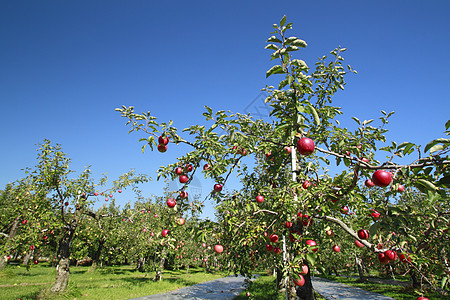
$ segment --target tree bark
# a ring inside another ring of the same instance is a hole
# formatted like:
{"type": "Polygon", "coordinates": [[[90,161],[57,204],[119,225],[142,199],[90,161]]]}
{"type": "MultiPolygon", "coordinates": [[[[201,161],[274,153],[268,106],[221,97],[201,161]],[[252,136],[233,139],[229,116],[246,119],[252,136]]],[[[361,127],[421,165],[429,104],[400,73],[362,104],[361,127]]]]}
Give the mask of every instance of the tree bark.
{"type": "Polygon", "coordinates": [[[0,253],[0,270],[2,270],[6,264],[5,256],[7,256],[10,248],[10,244],[17,232],[20,219],[20,215],[19,214],[13,222],[5,243],[2,253],[0,253]]]}
{"type": "Polygon", "coordinates": [[[22,261],[23,266],[24,265],[28,265],[28,263],[32,255],[33,251],[27,251],[27,252],[24,257],[22,261]]]}
{"type": "Polygon", "coordinates": [[[77,228],[78,223],[81,212],[79,204],[77,206],[74,214],[69,224],[65,225],[65,231],[59,243],[58,256],[59,261],[57,266],[57,270],[56,277],[54,284],[51,289],[52,292],[60,292],[64,291],[67,287],[69,279],[70,271],[70,245],[73,238],[74,233],[77,228]]]}
{"type": "Polygon", "coordinates": [[[164,268],[166,251],[164,249],[161,254],[161,255],[159,263],[159,267],[157,271],[156,270],[155,278],[154,276],[153,281],[160,281],[162,278],[162,272],[164,268]]]}
{"type": "Polygon", "coordinates": [[[359,280],[361,281],[365,281],[367,279],[364,277],[364,273],[362,263],[362,259],[360,258],[355,254],[355,259],[359,276],[359,280]]]}
{"type": "Polygon", "coordinates": [[[305,262],[306,265],[308,265],[308,272],[305,276],[304,274],[303,276],[305,280],[305,284],[302,287],[298,286],[296,288],[297,299],[304,300],[315,300],[314,290],[312,285],[311,276],[311,272],[308,264],[305,262]]]}

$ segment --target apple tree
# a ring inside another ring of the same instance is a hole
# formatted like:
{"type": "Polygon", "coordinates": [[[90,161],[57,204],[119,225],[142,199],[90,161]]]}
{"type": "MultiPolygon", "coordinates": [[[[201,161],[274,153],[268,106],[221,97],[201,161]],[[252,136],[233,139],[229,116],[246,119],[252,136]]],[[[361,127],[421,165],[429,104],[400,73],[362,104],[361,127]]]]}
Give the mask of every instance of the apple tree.
{"type": "MultiPolygon", "coordinates": [[[[150,112],[136,113],[133,107],[124,107],[116,109],[127,119],[132,131],[144,132],[142,152],[148,146],[162,152],[181,143],[191,146],[192,150],[170,165],[160,168],[158,176],[189,184],[193,173],[200,172],[216,181],[208,197],[216,201],[222,230],[217,235],[230,252],[229,257],[238,268],[236,272],[251,275],[253,259],[263,255],[273,260],[283,286],[290,297],[296,295],[301,299],[313,299],[314,295],[310,277],[312,267],[321,268],[321,262],[326,262],[329,250],[334,244],[320,237],[330,228],[339,228],[340,238],[359,243],[384,265],[396,260],[399,254],[410,255],[410,265],[421,279],[427,278],[420,268],[419,253],[432,248],[426,243],[433,237],[443,237],[443,231],[448,221],[449,149],[450,139],[442,138],[433,140],[424,148],[409,142],[386,142],[387,125],[392,114],[383,111],[377,122],[373,119],[362,121],[353,116],[356,129],[352,130],[340,125],[338,117],[343,113],[341,107],[333,106],[333,95],[344,89],[346,76],[355,72],[350,65],[344,66],[343,54],[347,49],[339,47],[331,51],[329,56],[321,56],[311,69],[305,61],[293,57],[294,53],[307,46],[306,42],[299,38],[286,35],[293,26],[283,17],[279,24],[274,24],[266,49],[271,51],[271,59],[279,62],[267,71],[266,77],[277,76],[282,77],[275,86],[266,86],[265,90],[269,95],[266,100],[271,109],[270,115],[276,120],[270,122],[247,115],[222,111],[213,112],[208,106],[204,113],[206,125],[193,125],[179,132],[172,122],[160,124],[150,112]],[[421,213],[398,204],[404,189],[422,195],[426,202],[421,213]],[[411,217],[419,223],[425,216],[429,219],[427,227],[416,232],[407,230],[411,217]],[[235,190],[227,189],[227,180],[234,171],[245,187],[235,190]],[[404,227],[406,235],[392,238],[392,228],[404,227]],[[192,165],[192,174],[176,169],[187,164],[192,165]],[[383,217],[376,221],[371,215],[374,209],[383,217]],[[422,243],[422,236],[429,228],[429,237],[422,243]],[[378,192],[367,194],[368,187],[378,192]]],[[[448,253],[444,251],[435,259],[426,258],[428,263],[440,265],[435,270],[448,268],[448,253]]],[[[446,274],[437,272],[433,275],[444,283],[446,274]]],[[[433,286],[438,282],[426,281],[433,286]]],[[[445,128],[448,135],[449,121],[445,128]]]]}

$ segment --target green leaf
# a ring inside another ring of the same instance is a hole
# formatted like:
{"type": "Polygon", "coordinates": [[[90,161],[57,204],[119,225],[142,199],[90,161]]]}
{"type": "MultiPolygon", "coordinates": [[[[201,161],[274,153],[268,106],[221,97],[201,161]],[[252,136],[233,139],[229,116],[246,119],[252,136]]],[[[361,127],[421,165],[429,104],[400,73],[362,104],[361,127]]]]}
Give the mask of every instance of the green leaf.
{"type": "Polygon", "coordinates": [[[450,118],[445,124],[445,127],[447,131],[450,127],[450,118]]]}
{"type": "Polygon", "coordinates": [[[278,50],[278,47],[276,45],[272,44],[268,44],[265,48],[265,49],[278,50]]]}
{"type": "Polygon", "coordinates": [[[307,69],[308,67],[306,63],[302,60],[298,59],[295,59],[291,61],[291,65],[297,66],[298,67],[302,69],[307,69]]]}
{"type": "Polygon", "coordinates": [[[286,22],[286,15],[284,15],[280,21],[280,26],[284,26],[286,22]]]}
{"type": "Polygon", "coordinates": [[[321,123],[319,116],[317,112],[313,106],[311,105],[309,105],[309,107],[314,118],[315,124],[317,126],[319,126],[321,123]]]}
{"type": "MultiPolygon", "coordinates": [[[[416,183],[425,188],[431,191],[436,191],[436,186],[432,183],[424,179],[418,179],[416,182],[416,183]]],[[[417,186],[420,190],[420,187],[416,185],[416,188],[417,186]]]]}
{"type": "Polygon", "coordinates": [[[281,74],[285,73],[282,66],[280,65],[276,65],[274,66],[266,72],[266,78],[267,78],[273,74],[281,74]]]}
{"type": "Polygon", "coordinates": [[[287,47],[286,50],[287,51],[297,51],[300,49],[296,46],[293,46],[291,45],[287,47]]]}
{"type": "Polygon", "coordinates": [[[294,40],[291,44],[293,46],[302,47],[300,48],[304,48],[308,45],[307,44],[304,40],[298,39],[294,40]]]}
{"type": "Polygon", "coordinates": [[[424,152],[426,152],[430,149],[435,145],[439,143],[442,143],[448,145],[446,144],[450,144],[450,139],[440,138],[435,140],[434,140],[428,143],[425,148],[424,152]]]}
{"type": "Polygon", "coordinates": [[[359,124],[357,125],[361,125],[361,123],[359,119],[355,117],[352,117],[353,120],[359,124]]]}
{"type": "Polygon", "coordinates": [[[439,180],[439,184],[441,185],[444,185],[450,187],[450,175],[447,175],[443,177],[439,180]]]}
{"type": "Polygon", "coordinates": [[[266,41],[269,43],[274,43],[272,42],[281,43],[281,39],[280,41],[277,37],[274,36],[272,36],[266,41]]]}
{"type": "Polygon", "coordinates": [[[445,276],[442,280],[441,287],[442,291],[444,289],[446,285],[449,280],[449,279],[448,275],[446,278],[445,276]]]}
{"type": "MultiPolygon", "coordinates": [[[[313,265],[311,266],[315,265],[315,262],[316,260],[314,255],[310,253],[307,253],[306,256],[306,258],[310,265],[313,265]]],[[[316,247],[315,245],[314,247],[316,247]]]]}
{"type": "Polygon", "coordinates": [[[432,146],[429,151],[431,153],[433,153],[444,149],[445,148],[444,145],[440,144],[438,144],[433,146],[432,146]]]}

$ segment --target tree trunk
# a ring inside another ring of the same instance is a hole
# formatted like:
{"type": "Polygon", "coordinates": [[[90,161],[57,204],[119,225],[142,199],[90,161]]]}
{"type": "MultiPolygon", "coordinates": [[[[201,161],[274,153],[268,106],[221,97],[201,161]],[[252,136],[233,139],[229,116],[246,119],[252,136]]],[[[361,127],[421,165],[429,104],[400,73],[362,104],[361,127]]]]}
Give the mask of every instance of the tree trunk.
{"type": "Polygon", "coordinates": [[[311,272],[308,264],[308,272],[305,276],[304,274],[303,276],[305,280],[305,284],[302,287],[298,286],[296,288],[297,299],[304,300],[315,300],[314,290],[312,285],[311,278],[311,272]]]}
{"type": "Polygon", "coordinates": [[[364,276],[363,268],[362,263],[362,259],[360,258],[355,254],[355,258],[358,271],[359,276],[359,280],[361,281],[365,281],[367,279],[364,276]]]}
{"type": "Polygon", "coordinates": [[[162,278],[162,272],[164,268],[165,260],[166,251],[164,249],[161,254],[160,260],[159,262],[159,266],[158,271],[157,269],[154,279],[153,277],[153,281],[160,281],[162,278]]]}
{"type": "Polygon", "coordinates": [[[60,292],[64,291],[67,287],[69,278],[70,270],[70,245],[74,234],[77,227],[79,218],[81,213],[80,206],[77,204],[75,212],[72,219],[69,224],[65,226],[65,231],[59,243],[58,256],[59,261],[57,266],[57,270],[56,277],[54,284],[51,289],[52,292],[60,292]]]}
{"type": "Polygon", "coordinates": [[[102,250],[105,242],[106,237],[102,237],[102,238],[100,241],[97,249],[93,256],[93,259],[92,264],[90,270],[91,272],[95,271],[99,264],[100,259],[102,250]]]}
{"type": "Polygon", "coordinates": [[[24,265],[28,265],[28,263],[32,255],[33,251],[28,251],[25,255],[22,261],[23,266],[24,265]]]}
{"type": "Polygon", "coordinates": [[[140,272],[144,272],[145,271],[145,267],[144,269],[146,260],[145,258],[140,258],[139,260],[138,258],[137,264],[137,268],[140,272]]]}
{"type": "Polygon", "coordinates": [[[2,270],[6,264],[5,256],[7,256],[10,249],[10,244],[11,242],[14,238],[17,232],[20,219],[21,216],[19,214],[13,222],[5,243],[2,253],[0,253],[0,270],[2,270]]]}

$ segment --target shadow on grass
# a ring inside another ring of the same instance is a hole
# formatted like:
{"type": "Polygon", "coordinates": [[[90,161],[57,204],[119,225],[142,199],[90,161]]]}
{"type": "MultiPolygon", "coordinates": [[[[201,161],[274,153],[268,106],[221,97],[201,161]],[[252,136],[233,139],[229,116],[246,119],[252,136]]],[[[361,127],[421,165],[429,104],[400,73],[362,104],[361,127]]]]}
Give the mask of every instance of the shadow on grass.
{"type": "Polygon", "coordinates": [[[265,275],[260,275],[257,280],[253,281],[246,290],[239,295],[233,300],[246,300],[250,299],[244,294],[249,291],[254,299],[270,300],[277,299],[281,296],[277,291],[275,278],[273,276],[265,275]]]}

